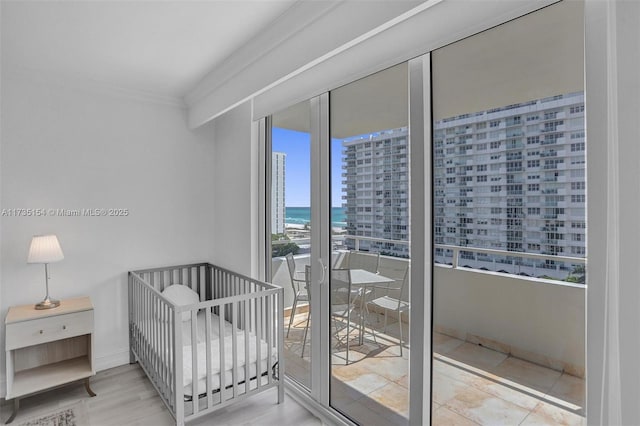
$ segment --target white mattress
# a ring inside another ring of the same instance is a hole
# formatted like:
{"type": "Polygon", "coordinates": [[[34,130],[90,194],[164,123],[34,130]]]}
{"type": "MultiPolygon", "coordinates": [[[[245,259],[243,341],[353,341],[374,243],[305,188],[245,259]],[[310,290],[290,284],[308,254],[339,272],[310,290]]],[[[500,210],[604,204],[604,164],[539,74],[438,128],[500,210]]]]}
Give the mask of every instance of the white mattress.
{"type": "MultiPolygon", "coordinates": [[[[197,314],[197,342],[200,343],[205,341],[205,313],[202,311],[197,314]]],[[[191,341],[191,320],[187,321],[183,321],[182,326],[183,346],[191,346],[192,342],[191,341]]],[[[219,334],[219,319],[218,315],[212,313],[211,318],[211,334],[212,338],[217,338],[219,334]]],[[[225,321],[224,326],[225,337],[227,336],[231,336],[233,327],[229,322],[225,321]]]]}
{"type": "MultiPolygon", "coordinates": [[[[256,377],[257,343],[255,333],[249,333],[249,356],[245,357],[245,331],[236,329],[237,357],[236,363],[237,371],[236,383],[242,383],[245,378],[245,364],[249,362],[249,379],[256,377]]],[[[205,319],[204,312],[200,312],[197,317],[198,324],[197,329],[197,342],[195,346],[197,353],[197,391],[198,395],[206,393],[206,354],[205,319]]],[[[193,367],[192,360],[192,351],[194,347],[191,341],[191,321],[183,321],[183,377],[184,395],[192,396],[193,367]]],[[[220,355],[219,318],[216,314],[211,314],[211,337],[211,390],[220,389],[220,355]]],[[[224,387],[233,385],[233,368],[234,364],[233,353],[233,328],[231,324],[225,321],[224,328],[225,335],[224,340],[225,363],[224,370],[224,387]]],[[[266,373],[277,361],[277,348],[272,348],[271,362],[268,362],[268,343],[260,339],[260,375],[266,373]]]]}
{"type": "MultiPolygon", "coordinates": [[[[257,345],[255,336],[250,332],[249,343],[249,356],[245,357],[245,349],[244,332],[240,330],[237,334],[237,357],[236,362],[237,372],[236,383],[242,383],[245,378],[245,364],[249,362],[249,378],[254,378],[256,374],[257,345]]],[[[206,393],[206,342],[202,342],[195,345],[197,352],[197,368],[198,378],[197,391],[198,395],[206,393]]],[[[220,388],[220,339],[216,338],[211,341],[211,373],[212,379],[211,390],[216,390],[220,388]]],[[[185,395],[192,395],[192,379],[193,375],[192,352],[193,346],[183,346],[183,382],[185,395]]],[[[224,372],[224,387],[233,385],[233,368],[234,362],[231,336],[226,336],[224,342],[225,361],[224,372]]],[[[271,363],[267,363],[268,355],[268,347],[267,342],[260,340],[260,374],[266,373],[277,360],[277,350],[272,347],[271,363]]]]}
{"type": "MultiPolygon", "coordinates": [[[[197,316],[197,342],[195,346],[197,351],[198,380],[197,391],[198,395],[206,393],[206,341],[205,316],[204,312],[199,312],[197,316]]],[[[191,321],[182,321],[183,355],[183,379],[184,393],[187,397],[192,395],[192,354],[191,321]]],[[[211,390],[218,390],[220,386],[219,316],[211,314],[211,367],[212,381],[211,390]]],[[[224,324],[225,372],[225,377],[224,381],[225,387],[233,385],[233,342],[232,338],[233,326],[226,320],[224,324]]],[[[236,329],[237,349],[237,374],[236,383],[242,383],[245,378],[245,365],[247,361],[245,355],[245,341],[244,330],[236,329]]],[[[272,351],[271,362],[267,362],[268,354],[268,345],[264,340],[260,340],[260,375],[266,373],[277,361],[277,349],[273,346],[272,351]]],[[[249,379],[256,377],[256,338],[254,333],[249,333],[249,379]]],[[[147,321],[143,321],[141,325],[144,330],[147,321]]]]}

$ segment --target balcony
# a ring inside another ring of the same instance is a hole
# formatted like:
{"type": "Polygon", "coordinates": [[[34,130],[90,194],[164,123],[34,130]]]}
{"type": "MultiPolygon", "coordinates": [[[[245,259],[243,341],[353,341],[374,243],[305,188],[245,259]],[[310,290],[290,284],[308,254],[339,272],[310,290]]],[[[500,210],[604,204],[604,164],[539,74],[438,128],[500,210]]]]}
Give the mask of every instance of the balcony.
{"type": "MultiPolygon", "coordinates": [[[[584,285],[558,282],[515,274],[536,269],[540,275],[561,271],[557,265],[550,269],[540,267],[544,261],[558,257],[439,245],[442,252],[447,251],[451,265],[437,264],[434,269],[433,398],[433,424],[470,424],[469,420],[479,424],[520,424],[525,420],[540,424],[584,424],[585,364],[584,285]],[[469,268],[463,255],[494,263],[498,254],[508,256],[509,262],[497,263],[493,266],[508,273],[469,268]]],[[[365,325],[363,345],[357,344],[357,333],[353,333],[349,365],[338,355],[332,359],[334,406],[372,422],[366,424],[408,424],[408,361],[412,347],[408,335],[408,318],[401,317],[404,338],[403,357],[399,352],[398,318],[393,317],[384,329],[381,314],[373,312],[365,325]]],[[[302,357],[302,338],[309,308],[298,308],[285,348],[287,371],[300,377],[310,377],[309,340],[302,357]]],[[[291,306],[292,295],[287,266],[279,257],[273,260],[274,281],[285,287],[285,306],[291,306]]],[[[380,275],[397,276],[406,266],[407,259],[381,256],[380,275]]],[[[348,253],[335,251],[333,260],[339,265],[346,261],[348,253]]],[[[353,237],[359,246],[374,242],[374,238],[353,237]]],[[[297,269],[309,263],[309,257],[296,256],[297,269]]],[[[567,258],[568,262],[584,263],[584,259],[567,258]]],[[[357,310],[354,330],[361,312],[357,310]]]]}

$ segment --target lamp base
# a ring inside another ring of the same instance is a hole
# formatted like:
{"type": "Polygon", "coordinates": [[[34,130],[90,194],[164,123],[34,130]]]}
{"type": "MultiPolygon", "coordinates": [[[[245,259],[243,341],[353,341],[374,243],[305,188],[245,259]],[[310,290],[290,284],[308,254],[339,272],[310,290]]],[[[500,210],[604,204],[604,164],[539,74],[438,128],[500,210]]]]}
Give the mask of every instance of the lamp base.
{"type": "Polygon", "coordinates": [[[38,310],[42,310],[55,308],[59,306],[60,305],[60,301],[52,299],[46,299],[41,302],[35,305],[35,309],[38,310]]]}

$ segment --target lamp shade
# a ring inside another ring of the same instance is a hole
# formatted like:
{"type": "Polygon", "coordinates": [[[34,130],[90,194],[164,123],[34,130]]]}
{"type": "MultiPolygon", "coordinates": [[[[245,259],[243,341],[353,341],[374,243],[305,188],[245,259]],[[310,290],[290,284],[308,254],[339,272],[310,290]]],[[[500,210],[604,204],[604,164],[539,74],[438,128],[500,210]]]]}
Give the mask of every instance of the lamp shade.
{"type": "Polygon", "coordinates": [[[56,235],[44,235],[42,236],[34,236],[32,239],[29,251],[27,263],[50,263],[59,261],[65,258],[56,235]]]}

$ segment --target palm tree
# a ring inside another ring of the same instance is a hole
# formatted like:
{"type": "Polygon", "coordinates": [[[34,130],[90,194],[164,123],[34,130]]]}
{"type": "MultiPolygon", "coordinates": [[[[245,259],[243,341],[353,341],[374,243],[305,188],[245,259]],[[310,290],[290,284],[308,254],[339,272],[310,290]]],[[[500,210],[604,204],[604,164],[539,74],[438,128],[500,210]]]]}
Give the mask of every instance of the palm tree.
{"type": "Polygon", "coordinates": [[[586,282],[586,270],[585,265],[581,264],[577,264],[579,265],[574,265],[574,267],[572,271],[565,281],[569,282],[585,284],[586,282]]]}

